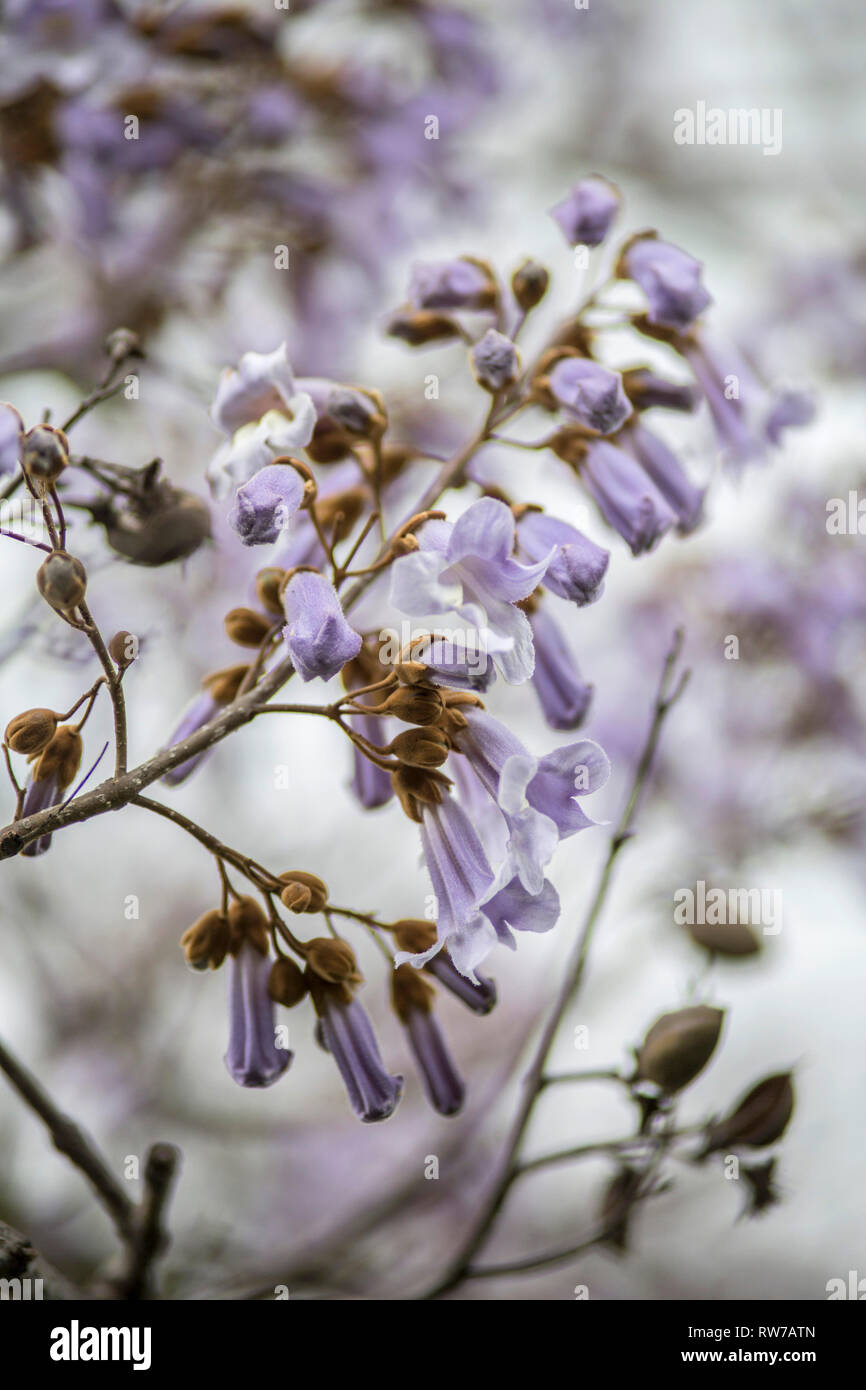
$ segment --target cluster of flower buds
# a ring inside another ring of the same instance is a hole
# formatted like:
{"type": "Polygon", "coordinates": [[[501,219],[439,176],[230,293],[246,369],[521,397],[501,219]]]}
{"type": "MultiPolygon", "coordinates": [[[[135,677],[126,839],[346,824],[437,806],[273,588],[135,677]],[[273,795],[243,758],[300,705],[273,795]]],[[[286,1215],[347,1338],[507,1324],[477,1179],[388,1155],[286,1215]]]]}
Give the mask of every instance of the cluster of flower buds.
{"type": "MultiPolygon", "coordinates": [[[[80,769],[83,749],[83,740],[78,728],[72,725],[59,723],[61,716],[48,708],[32,708],[11,719],[5,731],[4,742],[9,751],[26,756],[31,768],[21,800],[20,815],[25,817],[56,806],[80,769]]],[[[28,842],[21,854],[28,857],[40,856],[51,846],[50,832],[28,842]]]]}

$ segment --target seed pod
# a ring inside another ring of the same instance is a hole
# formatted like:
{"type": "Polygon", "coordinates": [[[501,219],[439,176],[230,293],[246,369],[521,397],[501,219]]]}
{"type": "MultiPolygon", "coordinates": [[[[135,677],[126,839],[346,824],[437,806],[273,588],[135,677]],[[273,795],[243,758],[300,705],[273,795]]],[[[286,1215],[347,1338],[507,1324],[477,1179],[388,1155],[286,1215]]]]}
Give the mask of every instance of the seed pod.
{"type": "Polygon", "coordinates": [[[138,656],[138,638],[134,635],[123,629],[114,634],[108,644],[108,650],[111,657],[120,670],[125,670],[138,656]]]}
{"type": "Polygon", "coordinates": [[[266,955],[269,947],[269,936],[268,919],[260,904],[254,897],[244,895],[232,901],[228,909],[227,918],[230,935],[228,949],[233,956],[237,954],[244,942],[249,942],[261,955],[266,955]]]}
{"type": "Polygon", "coordinates": [[[224,705],[231,703],[236,696],[239,688],[250,669],[248,665],[242,664],[211,673],[202,680],[202,685],[219,705],[224,705]]]}
{"type": "Polygon", "coordinates": [[[429,727],[408,729],[396,736],[389,746],[389,751],[395,755],[402,763],[424,768],[441,766],[446,760],[451,750],[449,741],[442,729],[434,725],[429,727]]]}
{"type": "Polygon", "coordinates": [[[394,924],[394,940],[399,950],[409,952],[413,954],[419,954],[429,949],[436,942],[436,924],[426,920],[420,919],[403,919],[394,924]]]}
{"type": "Polygon", "coordinates": [[[545,295],[549,284],[549,274],[545,267],[529,259],[513,273],[511,284],[513,294],[518,305],[525,312],[535,307],[545,295]]]}
{"type": "Polygon", "coordinates": [[[328,902],[329,892],[326,884],[318,877],[304,871],[286,871],[278,876],[286,885],[281,894],[281,900],[288,909],[294,912],[321,912],[328,902]]]}
{"type": "Polygon", "coordinates": [[[122,507],[112,508],[105,521],[106,538],[112,549],[132,563],[150,567],[157,567],[192,556],[211,535],[210,511],[204,499],[162,481],[139,498],[129,498],[122,507]]]}
{"type": "Polygon", "coordinates": [[[263,615],[252,609],[240,607],[230,610],[225,616],[224,623],[226,633],[230,640],[238,645],[255,648],[259,647],[274,625],[263,615]]]}
{"type": "Polygon", "coordinates": [[[674,1093],[689,1084],[708,1062],[718,1042],[724,1017],[724,1011],[705,1005],[699,1005],[662,1015],[647,1033],[638,1055],[638,1077],[656,1083],[666,1094],[674,1093]]]}
{"type": "Polygon", "coordinates": [[[43,423],[24,433],[21,443],[21,465],[29,480],[42,491],[49,489],[69,463],[68,441],[64,432],[43,423]]]}
{"type": "Polygon", "coordinates": [[[429,980],[410,964],[405,963],[394,970],[391,979],[391,992],[393,1008],[400,1021],[405,1024],[413,1011],[432,1012],[435,990],[429,980]]]}
{"type": "Polygon", "coordinates": [[[35,708],[26,711],[13,718],[7,726],[5,733],[5,741],[11,750],[17,753],[26,755],[31,758],[41,753],[49,744],[57,729],[57,715],[53,710],[42,708],[35,708]]]}
{"type": "Polygon", "coordinates": [[[392,693],[384,703],[384,709],[403,722],[423,726],[435,724],[440,718],[444,709],[441,693],[432,686],[416,687],[402,687],[392,693]]]}
{"type": "Polygon", "coordinates": [[[87,578],[85,569],[81,562],[66,551],[56,550],[49,555],[37,571],[36,582],[40,593],[54,610],[70,617],[85,597],[87,578]]]}
{"type": "Polygon", "coordinates": [[[72,725],[64,725],[59,727],[36,762],[33,773],[33,780],[38,782],[55,777],[58,790],[62,792],[72,782],[80,767],[83,748],[83,741],[79,732],[72,725]]]}
{"type": "Polygon", "coordinates": [[[359,971],[354,953],[349,943],[341,939],[324,937],[314,939],[306,944],[306,957],[308,969],[321,979],[331,984],[356,985],[363,983],[363,978],[359,971]]]}
{"type": "Polygon", "coordinates": [[[268,986],[269,995],[273,1001],[288,1008],[292,1007],[302,1001],[307,992],[307,980],[299,965],[291,958],[282,956],[275,961],[270,972],[268,986]]]}
{"type": "Polygon", "coordinates": [[[184,949],[187,961],[195,970],[217,969],[223,962],[228,951],[230,940],[230,928],[226,917],[215,908],[207,912],[185,931],[180,940],[180,945],[184,949]]]}
{"type": "Polygon", "coordinates": [[[687,929],[690,936],[695,943],[710,952],[729,957],[747,957],[760,953],[762,944],[748,924],[736,921],[725,924],[694,923],[688,925],[687,929]]]}
{"type": "Polygon", "coordinates": [[[741,1147],[762,1148],[779,1140],[789,1124],[794,1108],[794,1093],[791,1073],[771,1075],[755,1085],[742,1099],[729,1116],[711,1123],[707,1128],[706,1145],[699,1156],[703,1158],[712,1152],[741,1147]]]}
{"type": "Polygon", "coordinates": [[[276,617],[284,617],[280,594],[280,590],[286,575],[286,571],[278,567],[266,567],[260,571],[256,577],[255,590],[260,603],[271,614],[276,617]]]}

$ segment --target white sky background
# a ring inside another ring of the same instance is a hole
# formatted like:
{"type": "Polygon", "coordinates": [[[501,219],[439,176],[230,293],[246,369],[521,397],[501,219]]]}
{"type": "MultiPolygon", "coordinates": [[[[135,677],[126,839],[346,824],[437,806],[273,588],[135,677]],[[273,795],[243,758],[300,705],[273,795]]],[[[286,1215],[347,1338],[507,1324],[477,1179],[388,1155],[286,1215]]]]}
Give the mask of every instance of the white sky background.
{"type": "MultiPolygon", "coordinates": [[[[588,832],[562,847],[552,873],[566,907],[558,931],[495,958],[501,1005],[482,1021],[445,1002],[441,1013],[472,1092],[466,1115],[448,1122],[426,1111],[395,1023],[378,1008],[385,1058],[407,1074],[407,1097],[388,1124],[362,1129],[347,1110],[333,1064],[314,1046],[306,1007],[289,1017],[295,1065],[271,1092],[240,1092],[223,1069],[225,979],[186,973],[175,942],[186,925],[214,902],[217,880],[206,854],[173,827],[130,809],[59,834],[47,858],[4,864],[1,1031],[118,1163],[159,1137],[182,1143],[186,1162],[173,1209],[175,1245],[166,1267],[194,1268],[193,1285],[279,1260],[416,1173],[415,1197],[430,1196],[422,1177],[425,1155],[443,1156],[437,1208],[383,1231],[364,1252],[370,1270],[398,1295],[408,1274],[422,1283],[453,1242],[473,1189],[448,1154],[472,1157],[479,1122],[502,1124],[508,1108],[493,1103],[506,1065],[538,1008],[548,1000],[604,852],[603,831],[588,832]],[[141,899],[140,921],[123,920],[127,894],[141,899]]],[[[416,254],[486,254],[507,272],[529,253],[551,266],[553,318],[585,289],[547,209],[579,174],[599,170],[618,182],[626,197],[619,232],[653,225],[704,261],[718,321],[732,331],[763,319],[788,261],[856,247],[863,202],[863,20],[859,4],[715,4],[708,0],[545,6],[562,32],[538,32],[540,5],[473,5],[488,18],[518,91],[460,151],[483,184],[481,204],[468,219],[432,215],[416,254]],[[673,112],[702,100],[710,105],[781,108],[783,152],[674,145],[673,112]]],[[[596,1298],[823,1298],[827,1279],[866,1268],[860,1166],[864,1093],[862,868],[857,856],[814,836],[761,854],[738,884],[781,887],[785,922],[758,964],[718,967],[698,987],[729,1010],[722,1048],[682,1103],[685,1122],[727,1107],[762,1076],[795,1063],[799,1108],[782,1149],[783,1205],[755,1223],[734,1222],[742,1195],[715,1170],[675,1169],[676,1185],[639,1215],[634,1253],[622,1262],[603,1251],[548,1275],[469,1286],[463,1297],[568,1299],[579,1282],[596,1298]]],[[[337,901],[395,917],[420,915],[427,890],[414,829],[394,807],[362,817],[347,792],[349,757],[331,728],[267,717],[219,748],[197,778],[165,798],[266,863],[321,873],[337,901]],[[291,764],[292,790],[274,789],[273,767],[291,764]]],[[[670,925],[669,891],[688,882],[695,857],[689,805],[649,805],[638,841],[623,853],[575,1022],[589,1026],[591,1050],[575,1054],[563,1029],[560,1066],[619,1064],[658,1014],[685,1002],[701,963],[670,925]]],[[[128,679],[133,761],[142,761],[166,734],[205,670],[234,660],[219,615],[243,599],[246,558],[228,563],[226,547],[155,575],[113,564],[92,577],[92,607],[105,628],[154,629],[144,659],[128,679]]],[[[820,386],[822,413],[765,471],[718,483],[707,531],[686,543],[689,560],[786,551],[777,505],[782,482],[806,481],[817,499],[844,494],[862,473],[862,391],[849,380],[828,377],[814,344],[795,332],[773,333],[762,343],[777,379],[820,386]]],[[[36,1122],[0,1091],[0,1198],[49,1256],[109,1250],[111,1237],[78,1178],[54,1155],[36,1122]]],[[[611,580],[601,604],[574,619],[570,632],[597,697],[584,733],[593,736],[629,679],[636,726],[643,724],[657,671],[623,672],[627,605],[664,578],[679,559],[676,540],[636,562],[614,536],[611,580]]],[[[90,417],[75,445],[135,464],[162,453],[173,475],[196,485],[216,438],[200,406],[147,377],[133,426],[121,406],[90,417]]],[[[607,1168],[593,1163],[526,1180],[488,1253],[498,1259],[531,1254],[588,1228],[607,1168]]],[[[215,370],[237,347],[274,345],[293,331],[267,301],[267,271],[254,264],[241,276],[229,313],[215,323],[174,325],[165,335],[164,356],[215,370]]],[[[441,409],[473,425],[480,408],[458,353],[414,355],[381,339],[373,322],[358,346],[358,377],[414,405],[428,371],[442,371],[441,409]]],[[[628,1133],[631,1119],[620,1100],[588,1085],[547,1095],[530,1138],[531,1152],[628,1133]]],[[[92,675],[22,651],[0,665],[0,712],[72,701],[92,675]]],[[[47,403],[59,419],[78,396],[68,382],[34,375],[0,382],[0,389],[32,422],[47,403]]],[[[499,687],[490,703],[540,752],[564,740],[541,725],[530,692],[499,687]]],[[[11,542],[0,549],[7,614],[27,605],[33,558],[11,542]]],[[[534,496],[574,518],[580,499],[553,464],[540,463],[534,496]]],[[[701,725],[698,696],[673,715],[665,740],[701,725]]],[[[379,961],[361,943],[371,1008],[385,996],[379,961]]],[[[392,265],[383,311],[400,300],[412,252],[392,265]]],[[[619,776],[591,814],[615,817],[625,782],[619,776]]],[[[88,725],[91,762],[109,734],[104,711],[88,725]]],[[[524,455],[495,459],[518,477],[524,455]]],[[[331,40],[310,17],[310,45],[331,40]]],[[[590,511],[591,534],[606,536],[590,511]]]]}

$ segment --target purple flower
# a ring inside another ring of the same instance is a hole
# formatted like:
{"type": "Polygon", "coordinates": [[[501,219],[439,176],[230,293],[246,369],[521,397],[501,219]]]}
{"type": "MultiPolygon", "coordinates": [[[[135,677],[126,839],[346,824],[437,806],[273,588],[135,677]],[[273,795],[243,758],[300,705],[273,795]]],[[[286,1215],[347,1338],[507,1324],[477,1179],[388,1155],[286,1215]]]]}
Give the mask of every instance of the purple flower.
{"type": "Polygon", "coordinates": [[[533,591],[543,576],[549,557],[529,566],[514,559],[515,523],[511,509],[497,499],[483,498],[472,504],[455,523],[428,522],[418,533],[420,549],[398,560],[392,567],[391,599],[395,606],[412,615],[425,616],[455,611],[478,632],[485,650],[495,651],[496,661],[507,681],[518,684],[531,676],[534,662],[531,633],[526,616],[514,605],[533,591]]]}
{"type": "MultiPolygon", "coordinates": [[[[26,783],[21,812],[22,818],[45,810],[55,805],[60,799],[61,793],[56,773],[38,780],[31,775],[26,783]]],[[[28,842],[21,852],[23,857],[38,857],[50,848],[52,837],[50,833],[39,837],[28,842]]]]}
{"type": "Polygon", "coordinates": [[[222,375],[211,412],[214,422],[231,438],[218,449],[208,465],[207,476],[215,497],[226,496],[231,489],[245,483],[277,457],[305,447],[311,440],[316,424],[316,409],[310,395],[297,389],[284,343],[271,354],[246,353],[242,356],[238,369],[226,369],[222,375]]]}
{"type": "Polygon", "coordinates": [[[520,363],[518,352],[512,340],[491,327],[474,346],[471,353],[472,366],[477,380],[485,389],[495,394],[501,391],[514,382],[518,375],[520,363]]]}
{"type": "MultiPolygon", "coordinates": [[[[209,722],[217,713],[221,706],[209,691],[205,690],[196,695],[186,708],[166,747],[171,747],[181,742],[209,722]]],[[[213,748],[206,748],[171,769],[163,775],[162,781],[171,786],[177,786],[186,780],[212,752],[213,748]]]]}
{"type": "Polygon", "coordinates": [[[513,949],[517,948],[511,929],[542,933],[552,929],[558,920],[561,912],[559,896],[551,883],[545,879],[540,892],[533,895],[528,893],[518,879],[514,878],[485,903],[482,908],[483,913],[495,928],[499,941],[513,949]]]}
{"type": "Polygon", "coordinates": [[[678,459],[663,441],[643,426],[636,424],[624,433],[622,443],[634,456],[678,518],[678,529],[683,535],[692,531],[702,522],[705,490],[693,486],[678,459]]]}
{"type": "Polygon", "coordinates": [[[538,510],[527,510],[517,522],[518,549],[532,562],[541,561],[555,546],[555,552],[544,574],[543,586],[555,594],[580,606],[591,604],[601,596],[611,553],[599,546],[567,523],[538,510]]]}
{"type": "Polygon", "coordinates": [[[547,722],[552,728],[565,730],[577,728],[584,719],[592,699],[594,687],[582,680],[576,663],[557,624],[543,608],[538,607],[529,614],[535,647],[536,661],[532,682],[547,722]]]}
{"type": "Polygon", "coordinates": [[[274,1006],[268,991],[268,982],[272,961],[246,939],[235,956],[229,958],[229,1038],[225,1061],[229,1073],[240,1086],[261,1088],[273,1084],[291,1064],[293,1054],[285,1048],[278,1048],[275,1041],[274,1006]]]}
{"type": "Polygon", "coordinates": [[[483,1016],[490,1012],[496,1004],[497,996],[495,983],[476,971],[476,983],[468,979],[456,969],[446,949],[442,949],[422,967],[428,972],[445,988],[473,1012],[483,1016]]]}
{"type": "Polygon", "coordinates": [[[763,385],[738,350],[711,343],[702,335],[695,336],[682,346],[681,350],[691,366],[705,397],[720,441],[732,464],[741,464],[765,455],[767,443],[779,445],[783,428],[808,424],[814,414],[812,402],[801,392],[788,392],[776,397],[763,385]]]}
{"type": "Polygon", "coordinates": [[[257,422],[269,411],[288,408],[296,392],[294,376],[287,354],[285,341],[270,354],[248,352],[242,356],[237,369],[227,367],[222,373],[211,412],[214,422],[225,434],[232,435],[243,426],[257,422]]]}
{"type": "Polygon", "coordinates": [[[525,781],[527,769],[511,759],[503,770],[501,797],[504,793],[513,798],[519,796],[525,783],[524,795],[533,808],[554,821],[562,839],[598,823],[589,818],[580,806],[579,797],[596,792],[607,783],[610,773],[610,762],[601,747],[592,740],[584,740],[559,748],[538,760],[529,778],[525,781]]]}
{"type": "Polygon", "coordinates": [[[637,411],[642,411],[656,407],[688,413],[693,411],[699,399],[699,394],[693,384],[676,382],[660,377],[648,368],[634,368],[622,373],[626,393],[637,411]]]}
{"type": "Polygon", "coordinates": [[[465,1086],[457,1071],[441,1029],[432,1007],[434,992],[433,986],[409,964],[397,967],[392,978],[392,994],[395,1010],[406,1031],[412,1053],[430,1104],[437,1113],[448,1116],[458,1113],[462,1107],[465,1094],[465,1086]]]}
{"type": "Polygon", "coordinates": [[[635,281],[645,293],[649,302],[648,318],[650,323],[680,331],[688,329],[701,312],[713,301],[701,282],[702,264],[681,249],[652,235],[645,235],[633,240],[623,255],[622,264],[625,275],[635,281]]]}
{"type": "Polygon", "coordinates": [[[229,522],[246,546],[272,543],[286,528],[288,520],[299,508],[304,498],[304,483],[299,473],[288,464],[272,464],[264,467],[237,491],[234,506],[229,516],[229,522]]]}
{"type": "Polygon", "coordinates": [[[635,556],[652,549],[676,520],[676,516],[655,485],[632,457],[621,449],[603,440],[591,444],[580,467],[580,476],[607,521],[626,541],[635,556]]]}
{"type": "Polygon", "coordinates": [[[300,571],[293,575],[283,595],[283,605],[287,622],[282,634],[290,656],[303,682],[317,678],[328,679],[337,674],[345,663],[357,656],[362,644],[362,637],[351,628],[343,613],[339,598],[332,583],[319,573],[300,571]]]}
{"type": "Polygon", "coordinates": [[[452,260],[433,262],[418,262],[413,266],[408,294],[409,303],[416,309],[463,309],[476,310],[488,308],[495,302],[496,290],[488,272],[467,257],[452,260]]]}
{"type": "Polygon", "coordinates": [[[371,1123],[387,1119],[393,1112],[403,1092],[403,1077],[390,1075],[385,1069],[370,1020],[362,1005],[339,987],[317,987],[314,997],[320,1017],[322,1042],[335,1061],[345,1084],[353,1111],[363,1123],[371,1123]]]}
{"type": "MultiPolygon", "coordinates": [[[[393,790],[389,773],[375,764],[353,745],[353,755],[354,765],[352,789],[360,804],[370,810],[385,804],[393,797],[393,790]]],[[[373,743],[381,743],[383,738],[383,721],[371,715],[354,715],[348,721],[354,729],[373,743]]],[[[377,695],[361,698],[361,702],[376,703],[377,695]]]]}
{"type": "Polygon", "coordinates": [[[574,246],[581,244],[593,247],[599,245],[605,238],[619,209],[621,199],[619,192],[613,184],[601,176],[593,175],[578,182],[568,195],[551,210],[551,215],[561,228],[567,241],[574,246]]]}
{"type": "Polygon", "coordinates": [[[586,428],[604,435],[617,431],[633,411],[625,394],[621,374],[586,358],[575,356],[565,356],[558,361],[548,375],[549,388],[556,402],[574,419],[586,428]]]}
{"type": "Polygon", "coordinates": [[[479,906],[494,884],[495,876],[471,821],[454,798],[446,794],[439,804],[425,803],[422,808],[421,837],[425,860],[437,903],[437,941],[428,951],[417,954],[399,952],[394,959],[398,965],[407,961],[417,966],[423,965],[447,943],[452,961],[459,971],[474,981],[474,970],[496,940],[491,930],[487,939],[480,940],[475,928],[479,906]]]}

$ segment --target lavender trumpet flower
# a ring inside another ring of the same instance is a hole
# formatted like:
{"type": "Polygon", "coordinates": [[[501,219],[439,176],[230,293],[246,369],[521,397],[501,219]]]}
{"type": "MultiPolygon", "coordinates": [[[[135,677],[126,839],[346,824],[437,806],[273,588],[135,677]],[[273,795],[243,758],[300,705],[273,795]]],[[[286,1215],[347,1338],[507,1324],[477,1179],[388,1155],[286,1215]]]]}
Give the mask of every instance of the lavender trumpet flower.
{"type": "Polygon", "coordinates": [[[678,459],[663,441],[642,425],[635,424],[623,432],[622,444],[636,459],[678,519],[677,530],[682,534],[688,534],[697,528],[702,521],[705,490],[696,487],[691,483],[678,459]]]}
{"type": "Polygon", "coordinates": [[[316,572],[298,571],[292,576],[282,597],[287,622],[283,636],[288,652],[303,681],[307,682],[315,678],[328,679],[337,674],[344,664],[358,655],[362,644],[362,637],[351,628],[343,613],[339,598],[332,583],[316,572]]]}
{"type": "Polygon", "coordinates": [[[255,1088],[267,1087],[274,1083],[290,1065],[293,1055],[288,1049],[276,1047],[273,1005],[268,986],[272,962],[252,935],[247,935],[234,955],[229,956],[229,1039],[225,1059],[226,1066],[233,1079],[241,1086],[255,1088]]]}
{"type": "Polygon", "coordinates": [[[580,476],[607,521],[626,541],[635,556],[652,550],[662,537],[676,522],[676,515],[654,483],[632,457],[621,449],[605,441],[594,441],[589,447],[580,466],[580,476]]]}
{"type": "Polygon", "coordinates": [[[651,324],[681,332],[689,328],[701,312],[714,301],[701,283],[702,264],[680,248],[658,238],[654,232],[632,238],[621,255],[618,270],[620,277],[633,279],[644,292],[649,302],[648,319],[651,324]]]}
{"type": "Polygon", "coordinates": [[[406,1030],[411,1050],[430,1104],[437,1113],[448,1116],[458,1113],[462,1107],[465,1095],[465,1085],[457,1071],[438,1022],[433,1012],[434,988],[412,965],[404,964],[396,968],[392,977],[392,999],[395,1012],[406,1030]]]}
{"type": "Polygon", "coordinates": [[[373,1123],[389,1118],[400,1100],[403,1090],[403,1077],[389,1074],[384,1067],[372,1025],[366,1012],[345,984],[327,982],[317,977],[310,981],[310,990],[319,1016],[321,1041],[336,1063],[346,1088],[353,1111],[363,1123],[373,1123]]]}
{"type": "Polygon", "coordinates": [[[567,355],[559,358],[543,380],[552,404],[560,407],[580,425],[599,434],[608,435],[619,429],[632,412],[632,407],[625,393],[621,374],[589,359],[575,355],[567,355]]]}
{"type": "Polygon", "coordinates": [[[550,555],[551,549],[556,548],[542,579],[543,587],[581,607],[596,602],[601,596],[611,553],[599,546],[567,523],[533,508],[528,508],[518,517],[517,534],[519,551],[534,563],[550,555]]]}
{"type": "Polygon", "coordinates": [[[547,723],[554,729],[567,730],[577,728],[585,719],[595,688],[582,680],[576,663],[558,625],[545,608],[536,605],[528,612],[535,647],[536,661],[532,682],[547,723]]]}

